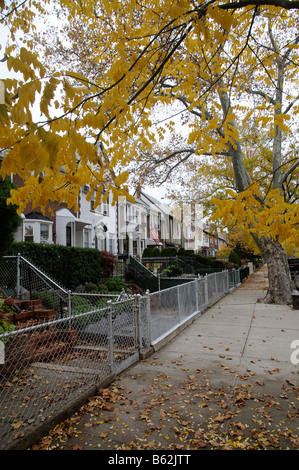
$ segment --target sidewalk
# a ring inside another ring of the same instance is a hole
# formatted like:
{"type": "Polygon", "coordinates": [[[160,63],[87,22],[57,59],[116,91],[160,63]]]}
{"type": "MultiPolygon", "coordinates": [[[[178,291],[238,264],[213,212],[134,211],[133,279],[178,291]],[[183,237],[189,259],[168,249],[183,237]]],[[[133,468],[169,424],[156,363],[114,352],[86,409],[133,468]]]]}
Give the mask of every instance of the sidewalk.
{"type": "Polygon", "coordinates": [[[298,421],[298,377],[299,365],[291,363],[291,353],[298,362],[299,352],[291,348],[291,343],[299,338],[299,311],[288,306],[266,305],[259,302],[267,285],[266,268],[262,268],[235,291],[222,299],[204,313],[176,337],[145,360],[138,363],[120,375],[108,388],[104,389],[70,418],[55,428],[32,448],[38,450],[128,450],[188,450],[211,449],[295,449],[299,447],[298,421]]]}

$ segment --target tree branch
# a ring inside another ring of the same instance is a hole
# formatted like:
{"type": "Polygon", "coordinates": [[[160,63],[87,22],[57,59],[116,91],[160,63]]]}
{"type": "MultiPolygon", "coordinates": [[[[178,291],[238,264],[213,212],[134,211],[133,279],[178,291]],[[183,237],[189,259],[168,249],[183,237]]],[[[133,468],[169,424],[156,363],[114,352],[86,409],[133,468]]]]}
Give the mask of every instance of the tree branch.
{"type": "Polygon", "coordinates": [[[219,8],[226,10],[243,8],[247,6],[273,6],[280,7],[284,9],[299,9],[299,1],[285,0],[240,0],[242,1],[229,3],[219,5],[219,8]]]}
{"type": "Polygon", "coordinates": [[[286,182],[287,179],[292,173],[299,165],[299,158],[297,159],[296,159],[295,163],[285,172],[282,178],[282,185],[285,181],[286,182]]]}

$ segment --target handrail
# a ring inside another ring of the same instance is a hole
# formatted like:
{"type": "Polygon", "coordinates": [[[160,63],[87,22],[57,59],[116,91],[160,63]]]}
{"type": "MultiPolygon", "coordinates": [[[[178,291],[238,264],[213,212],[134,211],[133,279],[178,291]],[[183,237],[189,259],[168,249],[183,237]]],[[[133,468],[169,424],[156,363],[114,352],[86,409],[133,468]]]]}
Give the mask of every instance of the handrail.
{"type": "Polygon", "coordinates": [[[133,260],[133,264],[136,263],[134,264],[142,269],[139,270],[147,274],[149,277],[157,279],[157,276],[156,276],[145,266],[135,258],[132,256],[131,255],[129,261],[131,265],[131,261],[133,260]]]}
{"type": "Polygon", "coordinates": [[[15,255],[5,256],[2,258],[7,259],[20,259],[24,261],[26,263],[38,274],[40,278],[46,279],[66,294],[68,294],[68,291],[57,283],[57,282],[52,279],[38,268],[34,265],[27,259],[23,256],[19,254],[20,255],[15,255]]]}

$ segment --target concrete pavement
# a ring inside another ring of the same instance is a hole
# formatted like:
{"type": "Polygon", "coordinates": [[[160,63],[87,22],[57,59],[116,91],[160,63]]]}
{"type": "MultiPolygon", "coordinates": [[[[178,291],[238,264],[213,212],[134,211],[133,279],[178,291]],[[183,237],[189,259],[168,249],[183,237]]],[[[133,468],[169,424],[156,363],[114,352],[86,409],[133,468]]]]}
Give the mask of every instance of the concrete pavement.
{"type": "Polygon", "coordinates": [[[110,450],[114,454],[123,450],[180,451],[206,449],[295,449],[299,448],[298,426],[299,408],[298,382],[299,360],[299,312],[290,306],[268,305],[261,303],[267,284],[267,270],[263,267],[232,293],[223,298],[205,312],[183,331],[145,360],[139,362],[123,373],[109,386],[101,391],[69,419],[57,426],[31,449],[42,450],[110,450]]]}

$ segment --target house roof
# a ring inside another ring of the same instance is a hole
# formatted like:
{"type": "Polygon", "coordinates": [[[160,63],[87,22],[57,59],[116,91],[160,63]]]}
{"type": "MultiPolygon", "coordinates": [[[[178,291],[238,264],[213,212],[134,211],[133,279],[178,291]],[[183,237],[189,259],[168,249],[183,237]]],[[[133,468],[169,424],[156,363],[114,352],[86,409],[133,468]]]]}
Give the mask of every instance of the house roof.
{"type": "Polygon", "coordinates": [[[49,218],[38,212],[34,211],[31,212],[25,215],[25,219],[34,220],[41,220],[49,222],[52,222],[49,218]]]}
{"type": "Polygon", "coordinates": [[[153,204],[166,214],[171,214],[171,209],[166,205],[162,202],[157,199],[151,195],[149,195],[146,193],[142,191],[141,194],[153,204]]]}

